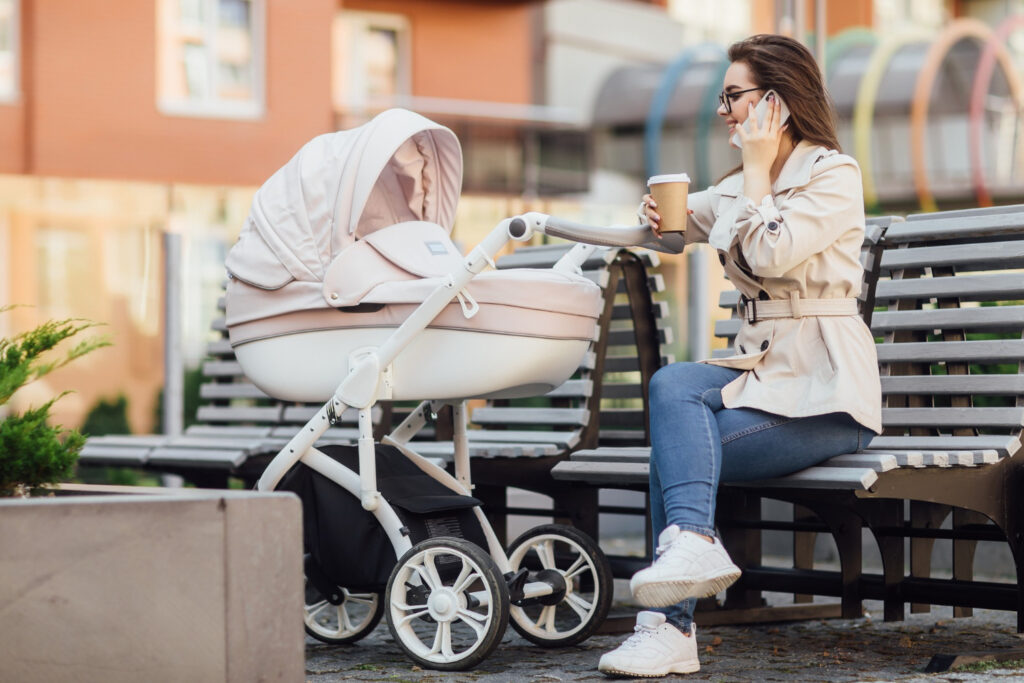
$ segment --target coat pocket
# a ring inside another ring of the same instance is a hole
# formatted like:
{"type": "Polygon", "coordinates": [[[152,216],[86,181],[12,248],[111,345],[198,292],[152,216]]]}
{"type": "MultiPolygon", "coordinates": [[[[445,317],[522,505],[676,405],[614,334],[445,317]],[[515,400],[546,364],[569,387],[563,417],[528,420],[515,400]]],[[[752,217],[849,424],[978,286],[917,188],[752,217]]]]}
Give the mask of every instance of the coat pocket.
{"type": "Polygon", "coordinates": [[[730,356],[702,361],[711,364],[746,371],[752,369],[758,365],[771,348],[774,340],[775,332],[775,320],[764,320],[754,324],[745,324],[741,326],[734,343],[734,354],[730,356]]]}

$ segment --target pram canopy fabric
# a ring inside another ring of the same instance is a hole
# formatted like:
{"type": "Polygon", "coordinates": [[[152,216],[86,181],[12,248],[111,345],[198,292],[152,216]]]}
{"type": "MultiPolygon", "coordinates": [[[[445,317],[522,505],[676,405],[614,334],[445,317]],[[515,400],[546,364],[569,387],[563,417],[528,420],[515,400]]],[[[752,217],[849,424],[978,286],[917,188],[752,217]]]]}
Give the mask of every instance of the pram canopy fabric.
{"type": "Polygon", "coordinates": [[[384,227],[405,221],[427,221],[452,231],[462,178],[462,153],[454,132],[413,112],[401,109],[390,109],[355,129],[320,135],[310,141],[257,191],[248,217],[237,243],[230,250],[226,265],[231,276],[262,290],[277,290],[293,282],[312,284],[301,289],[319,291],[327,270],[337,255],[352,243],[384,227]]]}

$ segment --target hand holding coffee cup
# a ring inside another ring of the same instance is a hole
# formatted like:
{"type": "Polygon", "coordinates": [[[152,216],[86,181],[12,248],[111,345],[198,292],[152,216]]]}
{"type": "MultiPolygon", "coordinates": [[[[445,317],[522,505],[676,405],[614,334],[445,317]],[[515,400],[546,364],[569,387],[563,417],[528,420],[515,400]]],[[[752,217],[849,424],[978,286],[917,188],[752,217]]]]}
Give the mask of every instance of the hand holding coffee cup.
{"type": "Polygon", "coordinates": [[[690,180],[686,173],[654,175],[647,181],[651,192],[644,196],[644,206],[647,219],[655,233],[659,235],[665,232],[685,232],[688,214],[693,212],[687,210],[688,188],[690,180]]]}

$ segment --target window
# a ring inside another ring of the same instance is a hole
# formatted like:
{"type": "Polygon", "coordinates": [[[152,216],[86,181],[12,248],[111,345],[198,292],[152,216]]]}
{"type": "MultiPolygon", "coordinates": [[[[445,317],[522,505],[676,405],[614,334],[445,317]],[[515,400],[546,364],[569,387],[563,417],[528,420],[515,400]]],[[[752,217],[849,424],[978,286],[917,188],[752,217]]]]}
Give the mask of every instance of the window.
{"type": "Polygon", "coordinates": [[[336,111],[355,113],[384,109],[395,105],[395,98],[410,95],[411,65],[408,22],[402,15],[370,12],[341,11],[337,16],[332,27],[333,99],[336,111]]]}
{"type": "Polygon", "coordinates": [[[161,111],[172,115],[253,118],[262,116],[264,108],[264,0],[159,0],[158,41],[158,103],[161,111]]]}
{"type": "Polygon", "coordinates": [[[19,94],[19,5],[18,0],[0,0],[0,102],[10,102],[16,100],[19,94]]]}

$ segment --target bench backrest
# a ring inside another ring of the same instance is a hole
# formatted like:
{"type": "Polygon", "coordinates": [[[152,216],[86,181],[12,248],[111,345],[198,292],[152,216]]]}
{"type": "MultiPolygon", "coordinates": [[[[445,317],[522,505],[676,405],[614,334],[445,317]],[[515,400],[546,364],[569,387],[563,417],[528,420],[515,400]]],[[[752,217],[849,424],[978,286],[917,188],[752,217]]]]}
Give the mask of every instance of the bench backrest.
{"type": "Polygon", "coordinates": [[[905,437],[905,443],[922,442],[937,434],[962,437],[962,441],[1001,443],[1010,454],[1016,449],[1024,419],[1024,240],[1024,205],[987,210],[960,211],[911,216],[906,222],[892,225],[886,233],[872,331],[876,335],[884,400],[883,422],[886,436],[905,437]]]}
{"type": "MultiPolygon", "coordinates": [[[[668,314],[664,304],[651,305],[652,293],[664,290],[663,278],[648,271],[659,264],[654,252],[623,250],[598,251],[583,267],[584,275],[604,289],[604,310],[598,323],[594,342],[579,369],[569,381],[545,396],[508,401],[494,401],[472,412],[472,423],[492,431],[503,426],[510,430],[529,428],[541,431],[572,430],[571,439],[560,439],[569,449],[592,448],[608,440],[644,444],[645,430],[634,428],[644,422],[646,382],[662,361],[660,343],[651,339],[671,341],[671,331],[660,327],[657,319],[668,314]]],[[[518,250],[498,261],[498,268],[522,267],[549,268],[572,246],[565,243],[518,250]]]]}

